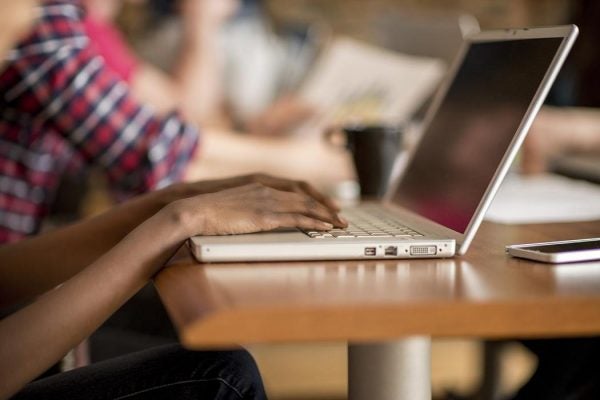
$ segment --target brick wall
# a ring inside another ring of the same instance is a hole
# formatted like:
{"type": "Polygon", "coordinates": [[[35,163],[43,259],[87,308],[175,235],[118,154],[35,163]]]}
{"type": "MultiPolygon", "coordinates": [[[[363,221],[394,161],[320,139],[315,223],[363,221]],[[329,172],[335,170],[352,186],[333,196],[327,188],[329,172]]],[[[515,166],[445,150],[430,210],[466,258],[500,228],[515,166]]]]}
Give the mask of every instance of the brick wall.
{"type": "Polygon", "coordinates": [[[329,24],[336,33],[347,34],[367,40],[373,39],[372,27],[379,17],[395,12],[436,14],[443,13],[467,13],[476,17],[483,29],[503,27],[517,27],[527,25],[553,25],[566,22],[572,0],[271,0],[267,1],[275,20],[323,21],[329,24]]]}

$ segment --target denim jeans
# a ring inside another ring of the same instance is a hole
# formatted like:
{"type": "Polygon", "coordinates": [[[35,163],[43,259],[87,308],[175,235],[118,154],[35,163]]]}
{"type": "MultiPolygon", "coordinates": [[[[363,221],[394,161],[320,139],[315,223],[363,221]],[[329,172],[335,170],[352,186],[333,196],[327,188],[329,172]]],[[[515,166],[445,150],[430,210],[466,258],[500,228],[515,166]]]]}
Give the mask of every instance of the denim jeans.
{"type": "Polygon", "coordinates": [[[32,382],[15,396],[14,400],[37,399],[52,400],[56,399],[83,400],[109,400],[190,399],[267,399],[258,369],[251,355],[246,350],[222,351],[188,351],[175,344],[155,348],[108,360],[32,382]]]}

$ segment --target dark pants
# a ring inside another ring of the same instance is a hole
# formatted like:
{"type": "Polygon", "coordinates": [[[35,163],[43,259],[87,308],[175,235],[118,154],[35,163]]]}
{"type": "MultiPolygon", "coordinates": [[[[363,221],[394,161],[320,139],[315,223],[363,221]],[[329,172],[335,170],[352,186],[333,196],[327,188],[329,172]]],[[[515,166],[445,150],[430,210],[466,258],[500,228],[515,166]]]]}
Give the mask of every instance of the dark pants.
{"type": "Polygon", "coordinates": [[[12,399],[76,400],[125,399],[130,400],[169,399],[266,399],[265,393],[259,372],[253,359],[249,353],[243,350],[194,352],[185,350],[178,345],[166,345],[101,362],[32,382],[12,399]]]}
{"type": "Polygon", "coordinates": [[[513,400],[531,400],[535,399],[552,400],[595,400],[600,399],[600,337],[590,338],[556,339],[523,341],[524,345],[532,351],[538,358],[538,366],[532,377],[519,391],[513,400]]]}
{"type": "Polygon", "coordinates": [[[95,332],[91,336],[89,341],[90,349],[90,356],[93,363],[106,360],[155,347],[178,342],[177,334],[163,305],[152,283],[149,283],[118,310],[95,332]]]}

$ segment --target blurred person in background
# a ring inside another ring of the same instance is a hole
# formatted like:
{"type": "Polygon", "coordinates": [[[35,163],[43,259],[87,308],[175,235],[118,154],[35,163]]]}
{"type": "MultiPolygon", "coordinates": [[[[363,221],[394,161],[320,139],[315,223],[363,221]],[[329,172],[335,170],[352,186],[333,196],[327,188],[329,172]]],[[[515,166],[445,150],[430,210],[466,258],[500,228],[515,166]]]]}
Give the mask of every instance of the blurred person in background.
{"type": "Polygon", "coordinates": [[[555,159],[563,155],[581,155],[597,158],[600,162],[600,109],[589,107],[564,107],[544,106],[538,115],[522,148],[521,169],[525,174],[536,174],[546,172],[551,169],[555,159]]]}
{"type": "MultiPolygon", "coordinates": [[[[126,0],[82,0],[86,13],[82,23],[90,40],[90,45],[105,61],[106,65],[131,87],[131,91],[138,101],[151,106],[159,113],[164,114],[176,108],[180,110],[187,120],[205,124],[216,117],[220,111],[223,96],[220,76],[224,67],[218,39],[223,24],[237,10],[239,0],[185,0],[161,3],[161,11],[168,11],[172,8],[178,10],[182,20],[182,36],[176,57],[170,72],[166,73],[149,63],[140,60],[130,48],[116,25],[116,20],[126,0]]],[[[127,0],[145,7],[148,6],[144,0],[127,0]]]]}
{"type": "Polygon", "coordinates": [[[182,119],[175,107],[167,114],[159,115],[138,101],[122,78],[110,68],[91,43],[83,22],[84,12],[77,1],[57,0],[43,2],[37,9],[40,17],[34,22],[28,35],[24,36],[9,52],[0,76],[0,138],[2,142],[0,200],[0,243],[14,242],[39,231],[42,220],[47,216],[61,180],[67,172],[93,166],[103,171],[112,187],[125,194],[129,195],[167,186],[181,178],[196,150],[199,138],[196,128],[182,119]]]}
{"type": "MultiPolygon", "coordinates": [[[[122,4],[120,0],[72,0],[44,1],[41,11],[43,15],[33,27],[33,33],[24,39],[9,53],[7,65],[0,73],[0,88],[5,93],[0,100],[0,123],[4,141],[12,147],[11,160],[23,164],[18,168],[4,169],[5,185],[0,185],[0,194],[4,200],[0,206],[0,242],[15,241],[38,231],[54,200],[62,177],[69,173],[77,174],[91,166],[99,168],[107,177],[111,187],[125,196],[165,186],[180,179],[193,156],[197,145],[197,132],[192,121],[211,115],[213,106],[220,103],[221,82],[218,78],[221,69],[215,36],[219,28],[238,6],[236,0],[186,0],[181,3],[186,35],[176,78],[169,78],[156,68],[142,63],[129,51],[111,22],[122,4]],[[35,194],[25,201],[21,199],[26,192],[35,194]]],[[[250,151],[255,143],[247,143],[246,148],[250,151]]]]}
{"type": "MultiPolygon", "coordinates": [[[[204,77],[212,79],[212,83],[221,89],[214,91],[220,95],[212,98],[212,118],[207,119],[217,126],[249,132],[263,136],[276,136],[288,133],[313,115],[313,110],[294,93],[314,58],[322,35],[316,26],[305,24],[286,24],[276,27],[263,0],[241,0],[236,10],[221,25],[220,29],[211,32],[204,40],[211,40],[212,46],[205,46],[218,54],[208,56],[219,61],[220,68],[212,68],[204,77]]],[[[133,7],[136,11],[151,15],[146,20],[146,28],[132,34],[134,46],[142,57],[166,71],[177,69],[179,55],[185,48],[189,30],[186,26],[194,23],[194,17],[185,14],[185,9],[176,6],[180,2],[165,0],[149,0],[147,8],[133,7]]]]}
{"type": "MultiPolygon", "coordinates": [[[[594,155],[600,160],[600,53],[597,48],[600,41],[600,2],[593,0],[576,0],[572,2],[573,14],[569,22],[579,25],[580,34],[569,57],[562,69],[545,105],[536,118],[522,149],[521,168],[524,173],[534,174],[549,171],[554,158],[562,154],[581,154],[594,155]]],[[[570,399],[575,400],[591,400],[600,398],[600,370],[597,365],[600,358],[600,337],[586,338],[569,338],[522,340],[523,344],[537,356],[538,363],[534,374],[512,399],[517,400],[539,399],[552,400],[570,399]]]]}
{"type": "Polygon", "coordinates": [[[285,135],[314,115],[314,110],[297,95],[297,89],[313,62],[319,46],[323,40],[323,30],[315,24],[283,23],[276,25],[264,0],[243,0],[240,10],[225,27],[222,36],[222,47],[226,56],[224,79],[226,115],[236,128],[255,134],[271,136],[285,135]]]}
{"type": "Polygon", "coordinates": [[[524,144],[521,165],[523,172],[531,174],[547,171],[551,166],[553,159],[564,154],[586,154],[600,158],[600,53],[598,49],[600,42],[600,3],[593,0],[577,0],[572,3],[573,13],[570,22],[577,24],[580,29],[580,35],[553,88],[546,103],[538,115],[524,144]]]}

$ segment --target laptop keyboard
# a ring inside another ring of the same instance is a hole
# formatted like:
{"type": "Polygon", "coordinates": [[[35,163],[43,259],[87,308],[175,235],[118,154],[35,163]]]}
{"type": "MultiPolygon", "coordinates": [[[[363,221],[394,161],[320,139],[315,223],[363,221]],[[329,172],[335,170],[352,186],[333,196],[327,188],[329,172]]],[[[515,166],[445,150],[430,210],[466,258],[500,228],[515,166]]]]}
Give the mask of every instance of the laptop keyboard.
{"type": "Polygon", "coordinates": [[[371,238],[375,237],[380,238],[405,238],[422,237],[422,234],[398,221],[396,216],[390,212],[380,207],[362,207],[349,210],[344,212],[344,216],[349,223],[348,227],[344,229],[333,229],[325,232],[317,231],[302,231],[308,236],[315,239],[330,238],[337,238],[341,239],[352,238],[371,238]]]}

